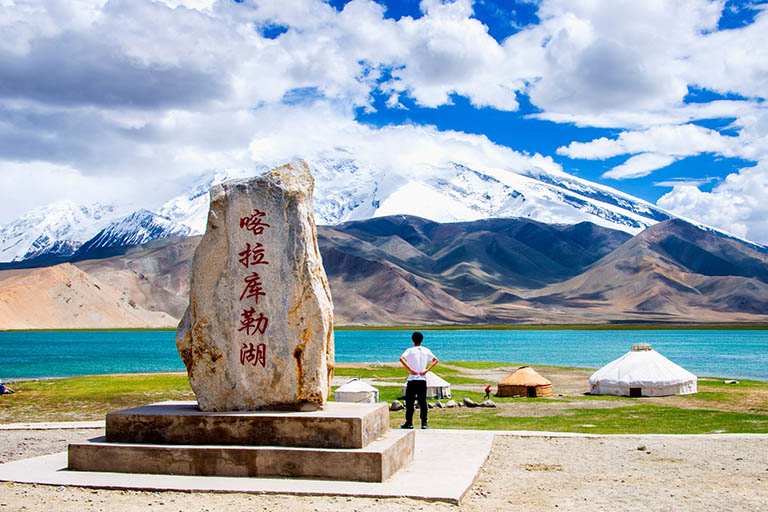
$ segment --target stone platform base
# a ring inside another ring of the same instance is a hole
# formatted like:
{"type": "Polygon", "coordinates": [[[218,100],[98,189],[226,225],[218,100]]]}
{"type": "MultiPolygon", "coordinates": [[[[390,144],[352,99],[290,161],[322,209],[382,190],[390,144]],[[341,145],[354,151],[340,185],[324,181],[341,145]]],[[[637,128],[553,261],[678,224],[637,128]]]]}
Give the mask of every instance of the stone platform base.
{"type": "MultiPolygon", "coordinates": [[[[0,464],[0,481],[100,489],[122,489],[163,491],[274,494],[284,495],[349,496],[377,498],[407,498],[440,501],[457,504],[472,484],[489,453],[497,431],[449,430],[415,430],[416,443],[413,462],[383,482],[371,482],[312,479],[262,477],[229,477],[78,471],[69,470],[66,452],[0,464]]],[[[559,437],[564,434],[536,432],[535,436],[559,437]]],[[[377,503],[376,511],[387,509],[387,502],[377,503]]],[[[426,504],[425,509],[440,508],[426,504]]],[[[576,436],[592,436],[585,433],[576,436]]],[[[412,508],[419,508],[417,503],[412,508]]]]}
{"type": "Polygon", "coordinates": [[[413,460],[414,442],[415,437],[413,431],[389,430],[383,437],[360,449],[295,448],[286,447],[199,445],[165,445],[108,443],[103,436],[84,443],[69,444],[69,470],[81,471],[212,476],[270,477],[291,477],[372,482],[382,482],[413,460]]]}
{"type": "Polygon", "coordinates": [[[194,401],[185,402],[166,402],[109,413],[106,417],[106,441],[118,443],[174,444],[199,444],[273,446],[328,448],[362,448],[389,430],[389,411],[386,403],[359,404],[354,403],[328,402],[324,410],[305,412],[246,411],[238,412],[201,412],[194,401]]]}
{"type": "Polygon", "coordinates": [[[400,469],[414,460],[414,431],[390,430],[387,404],[358,404],[330,402],[325,410],[308,412],[280,412],[268,411],[213,413],[201,412],[194,402],[167,402],[107,414],[106,436],[83,443],[69,444],[68,468],[73,471],[85,471],[207,476],[282,477],[310,478],[369,482],[383,482],[400,469]]]}

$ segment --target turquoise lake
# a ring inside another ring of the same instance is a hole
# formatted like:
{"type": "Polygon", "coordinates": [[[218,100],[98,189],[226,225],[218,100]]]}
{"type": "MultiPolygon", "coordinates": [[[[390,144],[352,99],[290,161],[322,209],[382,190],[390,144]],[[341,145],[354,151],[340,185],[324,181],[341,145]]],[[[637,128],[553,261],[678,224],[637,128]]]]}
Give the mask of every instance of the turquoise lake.
{"type": "MultiPolygon", "coordinates": [[[[645,331],[581,331],[577,330],[529,331],[456,330],[452,331],[425,331],[425,344],[442,360],[471,360],[598,368],[628,351],[633,343],[646,342],[667,357],[697,375],[755,379],[768,381],[768,331],[723,331],[671,330],[645,331]]],[[[173,331],[77,331],[57,332],[39,331],[35,332],[0,332],[0,380],[39,377],[55,377],[96,374],[183,371],[184,367],[176,350],[173,331]]],[[[404,350],[410,346],[410,331],[345,331],[335,332],[336,362],[351,362],[396,361],[404,350]]]]}

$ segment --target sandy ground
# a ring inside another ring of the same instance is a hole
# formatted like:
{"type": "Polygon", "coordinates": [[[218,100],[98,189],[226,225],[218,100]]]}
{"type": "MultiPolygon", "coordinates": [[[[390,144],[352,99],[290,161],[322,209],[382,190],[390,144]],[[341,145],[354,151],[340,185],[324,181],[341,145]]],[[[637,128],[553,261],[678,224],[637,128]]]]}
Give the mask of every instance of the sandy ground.
{"type": "MultiPolygon", "coordinates": [[[[8,483],[0,483],[0,511],[165,511],[194,512],[198,511],[281,510],[318,512],[331,511],[350,512],[372,510],[403,511],[596,511],[768,511],[768,436],[655,436],[575,438],[498,435],[488,460],[460,506],[406,499],[379,499],[336,497],[309,497],[274,495],[119,491],[8,483]]],[[[99,430],[3,431],[0,461],[5,462],[63,450],[68,442],[83,440],[102,434],[99,430]]]]}

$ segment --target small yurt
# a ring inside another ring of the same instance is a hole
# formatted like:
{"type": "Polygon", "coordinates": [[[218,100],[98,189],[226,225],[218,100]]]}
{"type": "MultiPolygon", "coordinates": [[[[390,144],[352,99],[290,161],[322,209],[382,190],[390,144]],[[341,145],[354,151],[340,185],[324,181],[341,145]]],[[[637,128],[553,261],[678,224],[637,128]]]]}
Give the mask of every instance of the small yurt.
{"type": "Polygon", "coordinates": [[[697,392],[697,377],[693,374],[663,356],[646,343],[639,343],[632,346],[630,352],[609,363],[597,371],[589,378],[590,386],[590,393],[596,395],[610,395],[636,397],[647,396],[662,396],[686,394],[692,394],[697,392]]]}
{"type": "Polygon", "coordinates": [[[371,403],[376,403],[379,399],[379,393],[378,389],[368,384],[361,380],[356,378],[349,381],[335,390],[334,397],[336,402],[371,403]]]}
{"type": "Polygon", "coordinates": [[[553,394],[551,381],[543,377],[532,368],[528,366],[522,366],[499,382],[496,396],[501,397],[521,396],[522,397],[545,397],[553,394]]]}
{"type": "MultiPolygon", "coordinates": [[[[427,398],[434,398],[438,399],[449,398],[451,397],[450,385],[447,381],[430,371],[426,374],[427,380],[427,398]]],[[[407,380],[402,387],[403,396],[405,396],[407,384],[407,380]]]]}

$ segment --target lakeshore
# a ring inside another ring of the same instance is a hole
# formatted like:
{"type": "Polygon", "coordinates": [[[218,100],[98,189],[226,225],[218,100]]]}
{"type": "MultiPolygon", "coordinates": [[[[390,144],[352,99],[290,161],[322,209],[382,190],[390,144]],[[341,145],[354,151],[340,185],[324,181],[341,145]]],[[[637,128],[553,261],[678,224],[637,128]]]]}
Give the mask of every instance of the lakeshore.
{"type": "MultiPolygon", "coordinates": [[[[768,382],[753,381],[725,384],[722,379],[701,378],[697,395],[656,398],[592,397],[584,394],[590,370],[540,366],[535,369],[552,381],[556,396],[549,398],[493,398],[499,408],[486,410],[461,408],[429,410],[432,429],[418,435],[438,435],[442,429],[497,431],[491,451],[476,480],[459,505],[402,498],[371,498],[340,496],[313,496],[102,489],[0,482],[0,502],[4,510],[56,510],[69,511],[126,510],[194,511],[234,509],[351,512],[365,510],[409,511],[414,510],[441,511],[576,510],[763,510],[768,499],[768,434],[730,432],[768,432],[768,382]]],[[[0,463],[64,451],[68,443],[81,441],[103,434],[103,415],[107,411],[170,399],[193,399],[184,373],[98,376],[19,382],[16,394],[0,398],[0,425],[28,421],[36,424],[4,430],[0,463]],[[92,428],[66,428],[66,423],[47,428],[39,422],[101,420],[92,428]]],[[[452,384],[453,397],[479,399],[485,382],[497,381],[515,366],[506,363],[454,361],[441,363],[437,370],[452,384]]],[[[386,401],[399,396],[405,371],[393,363],[377,366],[366,363],[339,363],[333,387],[357,376],[377,386],[386,401]]],[[[402,421],[402,411],[392,412],[392,427],[402,421]]]]}
{"type": "MultiPolygon", "coordinates": [[[[430,423],[436,428],[578,432],[590,434],[702,434],[715,431],[750,433],[768,433],[768,382],[742,379],[736,384],[725,384],[728,379],[705,377],[699,378],[699,392],[693,395],[636,398],[588,395],[590,369],[537,365],[536,370],[553,383],[554,396],[546,398],[492,397],[498,407],[494,409],[432,409],[430,423]]],[[[107,412],[168,400],[194,400],[185,372],[120,375],[100,375],[69,378],[19,381],[14,384],[15,394],[0,398],[0,423],[79,421],[102,420],[107,412]]],[[[451,384],[453,399],[482,401],[484,387],[489,384],[493,386],[520,365],[500,362],[465,361],[444,361],[434,370],[451,384]]],[[[334,388],[353,378],[360,378],[380,389],[380,400],[390,402],[401,397],[406,371],[396,363],[373,366],[369,363],[338,363],[335,371],[334,388]]],[[[392,427],[403,422],[403,411],[390,414],[392,427]]]]}
{"type": "MultiPolygon", "coordinates": [[[[645,342],[670,359],[699,376],[764,380],[768,382],[768,329],[620,329],[616,330],[556,329],[423,329],[415,328],[357,330],[337,329],[335,333],[335,360],[340,363],[387,361],[395,360],[410,343],[409,331],[420,329],[424,331],[427,345],[443,360],[477,360],[584,368],[598,368],[626,353],[634,343],[645,342]]],[[[28,331],[0,332],[0,380],[104,374],[182,372],[184,368],[176,347],[174,331],[146,331],[122,330],[118,331],[28,331]]]]}

